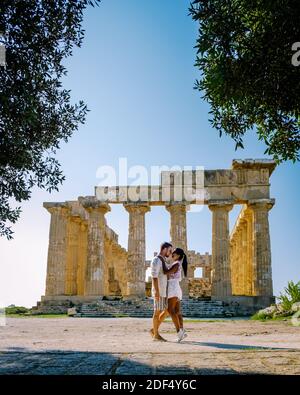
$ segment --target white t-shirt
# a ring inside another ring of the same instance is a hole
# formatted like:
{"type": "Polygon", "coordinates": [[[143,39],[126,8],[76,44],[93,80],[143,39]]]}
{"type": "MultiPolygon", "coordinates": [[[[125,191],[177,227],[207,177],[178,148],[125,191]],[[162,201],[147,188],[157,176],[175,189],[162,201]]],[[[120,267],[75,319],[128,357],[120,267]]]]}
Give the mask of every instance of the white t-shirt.
{"type": "MultiPolygon", "coordinates": [[[[152,260],[151,265],[151,274],[152,278],[158,278],[158,284],[159,292],[161,297],[166,297],[167,281],[167,275],[164,274],[161,259],[157,256],[152,260]]],[[[155,293],[155,289],[152,283],[152,297],[154,297],[155,293]]]]}

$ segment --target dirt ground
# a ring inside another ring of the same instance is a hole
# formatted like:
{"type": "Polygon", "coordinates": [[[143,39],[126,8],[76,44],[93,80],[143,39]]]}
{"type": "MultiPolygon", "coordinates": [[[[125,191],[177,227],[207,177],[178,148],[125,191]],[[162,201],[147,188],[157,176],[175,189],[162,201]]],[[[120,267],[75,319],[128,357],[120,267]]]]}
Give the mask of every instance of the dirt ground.
{"type": "Polygon", "coordinates": [[[0,374],[176,374],[300,374],[300,327],[292,326],[290,322],[262,322],[246,320],[186,321],[185,327],[189,337],[177,344],[172,322],[164,322],[160,332],[168,342],[153,342],[150,336],[151,319],[123,318],[8,318],[5,326],[0,327],[0,374]]]}

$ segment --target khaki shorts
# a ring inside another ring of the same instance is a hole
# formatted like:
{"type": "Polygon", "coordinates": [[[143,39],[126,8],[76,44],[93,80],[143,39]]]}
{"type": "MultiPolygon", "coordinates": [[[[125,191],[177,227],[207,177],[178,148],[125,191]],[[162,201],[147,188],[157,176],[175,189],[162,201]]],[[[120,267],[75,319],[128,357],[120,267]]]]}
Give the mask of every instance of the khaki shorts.
{"type": "Polygon", "coordinates": [[[168,305],[168,301],[167,297],[160,297],[159,300],[156,300],[154,297],[154,311],[163,311],[167,309],[168,305]]]}

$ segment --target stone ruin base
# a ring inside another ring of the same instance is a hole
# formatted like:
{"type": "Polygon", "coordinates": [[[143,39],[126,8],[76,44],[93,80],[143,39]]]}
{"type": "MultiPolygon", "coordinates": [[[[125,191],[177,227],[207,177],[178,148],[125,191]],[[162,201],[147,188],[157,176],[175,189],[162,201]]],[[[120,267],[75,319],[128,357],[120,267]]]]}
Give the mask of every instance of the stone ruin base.
{"type": "MultiPolygon", "coordinates": [[[[67,296],[61,296],[59,297],[42,297],[41,302],[38,302],[36,307],[33,308],[33,314],[64,314],[68,313],[68,309],[72,309],[72,314],[76,317],[135,317],[151,317],[153,313],[153,300],[147,297],[140,299],[127,300],[120,297],[105,297],[101,298],[89,297],[67,296]]],[[[237,317],[250,316],[262,308],[264,308],[275,302],[275,297],[259,297],[233,296],[219,300],[212,298],[197,298],[199,299],[189,298],[183,299],[182,304],[182,312],[184,317],[207,318],[237,317]]]]}

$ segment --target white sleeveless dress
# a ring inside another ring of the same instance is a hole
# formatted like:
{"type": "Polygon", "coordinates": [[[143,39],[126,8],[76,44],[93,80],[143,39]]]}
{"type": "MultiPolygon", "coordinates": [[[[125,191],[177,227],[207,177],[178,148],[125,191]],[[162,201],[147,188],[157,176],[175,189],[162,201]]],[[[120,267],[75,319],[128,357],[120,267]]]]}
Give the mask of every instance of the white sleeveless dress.
{"type": "Polygon", "coordinates": [[[177,261],[167,266],[170,268],[176,264],[179,263],[179,267],[177,271],[177,272],[171,274],[167,284],[167,295],[168,299],[176,297],[180,300],[182,300],[182,292],[180,284],[180,282],[182,278],[182,266],[181,261],[177,261]]]}

